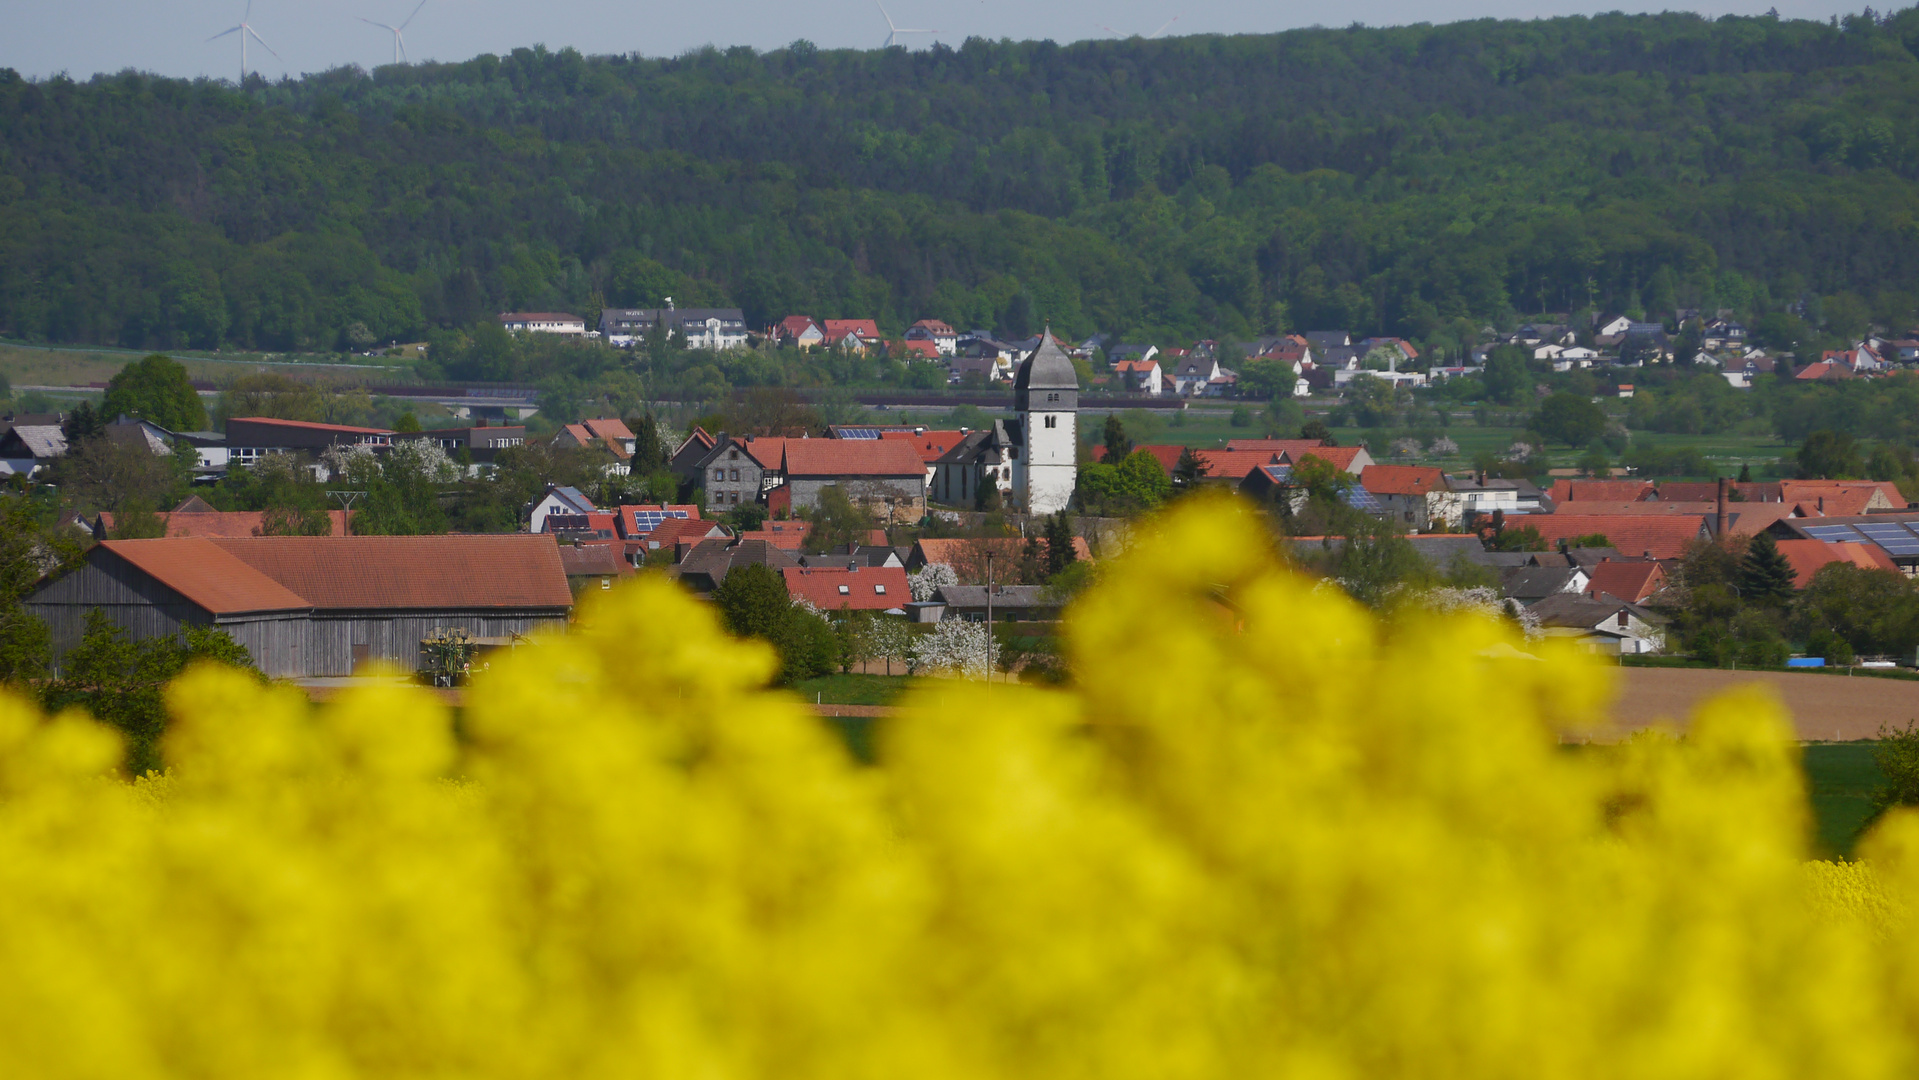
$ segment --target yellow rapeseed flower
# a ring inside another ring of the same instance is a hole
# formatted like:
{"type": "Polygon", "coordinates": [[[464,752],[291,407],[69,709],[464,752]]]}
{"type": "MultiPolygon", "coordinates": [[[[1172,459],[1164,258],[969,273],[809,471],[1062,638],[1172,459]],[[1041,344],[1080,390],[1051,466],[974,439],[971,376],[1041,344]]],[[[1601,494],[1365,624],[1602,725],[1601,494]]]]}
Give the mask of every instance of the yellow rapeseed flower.
{"type": "Polygon", "coordinates": [[[0,1075],[12,1077],[416,1077],[931,1078],[1744,1078],[1908,1076],[1919,1062],[1919,815],[1895,813],[1866,842],[1867,863],[1808,863],[1806,794],[1788,724],[1769,698],[1734,694],[1703,709],[1686,740],[1648,734],[1607,750],[1570,751],[1562,741],[1605,715],[1608,669],[1474,616],[1407,613],[1388,622],[1290,572],[1257,522],[1231,503],[1191,500],[1138,539],[1075,609],[1065,632],[1077,685],[1058,690],[943,682],[917,693],[883,729],[877,767],[860,766],[798,699],[763,687],[778,663],[767,647],[726,638],[708,607],[650,578],[601,597],[573,630],[501,658],[472,687],[461,740],[437,698],[405,685],[368,686],[315,710],[294,690],[203,667],[170,688],[169,773],[130,784],[112,776],[116,739],[91,721],[0,698],[0,1075]]]}

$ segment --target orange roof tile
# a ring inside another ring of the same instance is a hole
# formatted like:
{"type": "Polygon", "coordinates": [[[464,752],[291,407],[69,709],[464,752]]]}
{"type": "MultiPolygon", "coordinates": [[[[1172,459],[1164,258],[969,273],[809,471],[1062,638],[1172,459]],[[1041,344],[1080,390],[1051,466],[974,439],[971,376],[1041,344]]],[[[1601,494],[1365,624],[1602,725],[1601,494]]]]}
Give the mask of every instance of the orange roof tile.
{"type": "Polygon", "coordinates": [[[90,555],[90,559],[116,557],[129,563],[209,613],[216,615],[309,609],[312,605],[307,599],[203,537],[103,541],[96,550],[107,555],[90,555]]]}
{"type": "Polygon", "coordinates": [[[1366,466],[1362,471],[1360,481],[1362,487],[1374,494],[1402,495],[1413,496],[1449,490],[1443,471],[1435,467],[1384,465],[1366,466]]]}
{"type": "Polygon", "coordinates": [[[1229,439],[1225,449],[1236,451],[1298,452],[1320,448],[1323,444],[1322,440],[1310,439],[1229,439]]]}
{"type": "Polygon", "coordinates": [[[1335,447],[1320,446],[1304,448],[1296,451],[1283,451],[1282,456],[1286,458],[1288,463],[1296,464],[1304,457],[1316,457],[1328,462],[1343,470],[1349,471],[1358,455],[1364,451],[1362,447],[1335,447]]]}

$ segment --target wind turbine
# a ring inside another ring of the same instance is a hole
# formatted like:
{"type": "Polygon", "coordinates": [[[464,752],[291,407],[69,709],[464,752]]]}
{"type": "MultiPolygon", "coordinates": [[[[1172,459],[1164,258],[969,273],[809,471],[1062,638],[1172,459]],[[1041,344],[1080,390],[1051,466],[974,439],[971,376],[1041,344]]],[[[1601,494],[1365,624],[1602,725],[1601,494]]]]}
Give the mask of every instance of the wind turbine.
{"type": "Polygon", "coordinates": [[[427,0],[420,0],[420,2],[404,21],[397,27],[363,18],[359,20],[387,30],[393,34],[395,51],[394,60],[395,65],[401,63],[403,59],[410,63],[410,59],[406,56],[403,40],[403,30],[419,12],[427,0]]]}
{"type": "Polygon", "coordinates": [[[265,43],[249,24],[252,0],[248,0],[246,11],[240,24],[207,39],[210,42],[234,33],[240,33],[241,49],[241,66],[240,81],[243,86],[247,69],[246,48],[249,35],[278,59],[283,59],[265,43]]]}
{"type": "MultiPolygon", "coordinates": [[[[1179,17],[1174,17],[1150,34],[1144,36],[1143,40],[1153,40],[1158,38],[1175,23],[1179,21],[1179,17]]],[[[1107,25],[1100,24],[1101,28],[1118,37],[1138,36],[1140,35],[1127,35],[1107,25]]]]}
{"type": "Polygon", "coordinates": [[[889,26],[889,32],[883,47],[889,48],[895,46],[900,35],[909,34],[933,34],[941,32],[935,29],[909,29],[897,27],[887,12],[880,0],[875,0],[889,26]]]}

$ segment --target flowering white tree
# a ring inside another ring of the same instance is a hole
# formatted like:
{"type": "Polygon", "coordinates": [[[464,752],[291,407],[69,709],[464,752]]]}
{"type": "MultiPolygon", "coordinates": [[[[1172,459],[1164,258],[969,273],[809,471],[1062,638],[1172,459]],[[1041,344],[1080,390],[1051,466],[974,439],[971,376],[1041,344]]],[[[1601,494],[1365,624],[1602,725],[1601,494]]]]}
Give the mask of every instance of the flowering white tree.
{"type": "Polygon", "coordinates": [[[437,440],[418,438],[399,441],[391,449],[382,463],[382,471],[402,470],[433,483],[444,484],[456,482],[460,476],[460,466],[449,457],[437,440]]]}
{"type": "Polygon", "coordinates": [[[1459,448],[1456,442],[1449,437],[1441,435],[1435,438],[1430,442],[1427,448],[1429,453],[1438,456],[1450,456],[1459,454],[1459,448]]]}
{"type": "Polygon", "coordinates": [[[946,563],[928,563],[917,573],[909,575],[909,584],[912,596],[915,601],[931,601],[940,587],[959,584],[959,577],[954,567],[946,563]]]}
{"type": "Polygon", "coordinates": [[[917,673],[936,673],[976,679],[985,678],[997,658],[997,648],[985,624],[949,619],[940,623],[934,634],[921,636],[913,651],[913,670],[917,673]]]}
{"type": "Polygon", "coordinates": [[[872,623],[868,631],[868,641],[873,658],[885,661],[888,675],[892,674],[892,665],[896,662],[909,665],[914,659],[917,637],[911,630],[906,622],[896,617],[881,616],[872,623]]]}
{"type": "Polygon", "coordinates": [[[1537,615],[1514,599],[1503,597],[1497,589],[1489,587],[1458,588],[1454,587],[1435,587],[1404,593],[1407,601],[1440,614],[1471,613],[1495,619],[1511,620],[1529,641],[1540,639],[1541,633],[1537,615]]]}
{"type": "Polygon", "coordinates": [[[319,457],[330,477],[363,484],[380,473],[380,469],[371,447],[364,444],[337,444],[327,448],[319,457]]]}
{"type": "Polygon", "coordinates": [[[1411,457],[1418,454],[1422,448],[1418,440],[1410,437],[1403,437],[1393,441],[1390,445],[1390,454],[1395,457],[1411,457]]]}
{"type": "Polygon", "coordinates": [[[1538,448],[1529,443],[1522,441],[1515,441],[1507,450],[1505,454],[1506,459],[1515,461],[1528,459],[1532,457],[1538,452],[1538,448]]]}

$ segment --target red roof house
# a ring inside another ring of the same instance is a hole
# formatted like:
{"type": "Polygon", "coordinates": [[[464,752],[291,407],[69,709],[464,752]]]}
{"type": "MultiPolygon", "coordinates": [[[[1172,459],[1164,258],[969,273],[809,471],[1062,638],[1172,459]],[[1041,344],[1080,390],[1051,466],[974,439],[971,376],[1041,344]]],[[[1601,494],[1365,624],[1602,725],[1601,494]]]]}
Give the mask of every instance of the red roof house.
{"type": "Polygon", "coordinates": [[[787,567],[782,570],[789,596],[796,600],[805,599],[823,612],[846,610],[887,610],[900,607],[913,599],[904,567],[879,567],[863,566],[854,568],[816,567],[787,567]]]}

